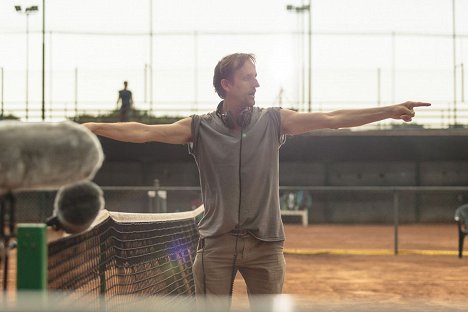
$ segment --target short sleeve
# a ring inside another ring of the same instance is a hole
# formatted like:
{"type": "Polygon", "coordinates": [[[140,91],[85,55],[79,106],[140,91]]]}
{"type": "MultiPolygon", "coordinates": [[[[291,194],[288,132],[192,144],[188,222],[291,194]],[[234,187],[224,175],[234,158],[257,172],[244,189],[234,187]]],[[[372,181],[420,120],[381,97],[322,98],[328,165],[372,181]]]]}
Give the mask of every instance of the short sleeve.
{"type": "Polygon", "coordinates": [[[286,141],[286,135],[282,133],[281,118],[281,107],[272,107],[268,109],[270,113],[270,115],[273,120],[277,134],[279,146],[280,148],[286,141]]]}
{"type": "Polygon", "coordinates": [[[192,119],[191,128],[192,142],[188,143],[188,151],[191,155],[195,156],[197,149],[199,132],[201,120],[200,116],[196,115],[192,115],[191,117],[192,119]]]}

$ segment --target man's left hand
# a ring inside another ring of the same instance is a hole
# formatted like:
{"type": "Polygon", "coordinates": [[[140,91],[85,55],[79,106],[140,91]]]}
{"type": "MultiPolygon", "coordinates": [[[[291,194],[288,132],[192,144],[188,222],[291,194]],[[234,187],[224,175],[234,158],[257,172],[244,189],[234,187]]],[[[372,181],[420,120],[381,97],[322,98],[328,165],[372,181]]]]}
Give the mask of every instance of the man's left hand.
{"type": "Polygon", "coordinates": [[[419,102],[414,102],[408,101],[403,103],[392,106],[391,114],[391,118],[396,119],[400,119],[406,122],[410,122],[415,115],[414,107],[424,107],[431,106],[431,103],[419,102]]]}

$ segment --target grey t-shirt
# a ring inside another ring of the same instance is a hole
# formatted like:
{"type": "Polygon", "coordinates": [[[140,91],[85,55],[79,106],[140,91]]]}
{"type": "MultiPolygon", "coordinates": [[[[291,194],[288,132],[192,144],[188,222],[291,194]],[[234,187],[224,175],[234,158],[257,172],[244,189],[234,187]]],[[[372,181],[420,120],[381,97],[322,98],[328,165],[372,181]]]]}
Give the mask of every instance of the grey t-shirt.
{"type": "Polygon", "coordinates": [[[247,230],[258,239],[266,241],[279,241],[284,240],[284,231],[279,208],[279,149],[285,141],[285,137],[281,132],[280,108],[260,108],[254,107],[249,125],[240,132],[229,129],[214,112],[203,115],[192,115],[192,142],[189,146],[189,151],[194,157],[198,167],[205,211],[204,215],[199,224],[199,232],[202,237],[210,237],[225,234],[237,228],[247,230]]]}

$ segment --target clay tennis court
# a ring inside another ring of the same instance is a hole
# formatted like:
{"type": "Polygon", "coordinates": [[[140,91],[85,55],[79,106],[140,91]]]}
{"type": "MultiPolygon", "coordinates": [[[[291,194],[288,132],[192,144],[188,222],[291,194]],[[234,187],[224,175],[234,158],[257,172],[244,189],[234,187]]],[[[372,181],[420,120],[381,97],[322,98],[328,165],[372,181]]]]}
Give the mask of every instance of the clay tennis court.
{"type": "MultiPolygon", "coordinates": [[[[285,251],[293,249],[309,249],[310,255],[285,254],[287,270],[283,293],[296,295],[308,301],[333,306],[353,302],[361,304],[377,304],[385,306],[416,309],[415,305],[423,305],[423,309],[466,311],[468,304],[467,294],[468,286],[468,256],[460,260],[456,254],[458,246],[458,234],[455,224],[415,225],[401,225],[399,229],[400,255],[374,255],[380,252],[393,252],[393,225],[311,225],[307,226],[285,225],[286,235],[285,251]]],[[[239,273],[235,285],[235,305],[242,306],[247,300],[245,296],[246,290],[239,273]]]]}
{"type": "MultiPolygon", "coordinates": [[[[311,225],[307,227],[287,224],[285,228],[287,237],[285,245],[287,268],[284,292],[310,304],[319,305],[320,310],[360,310],[356,305],[364,310],[366,305],[402,310],[437,310],[465,311],[468,304],[467,294],[468,286],[468,256],[461,259],[456,255],[457,247],[457,230],[455,224],[411,225],[401,225],[399,229],[399,240],[400,252],[398,256],[393,255],[393,225],[311,225]],[[293,254],[302,251],[310,254],[293,254]]],[[[234,289],[233,310],[243,310],[249,305],[242,277],[238,274],[234,289]]],[[[14,289],[15,251],[11,260],[10,290],[14,289]]]]}

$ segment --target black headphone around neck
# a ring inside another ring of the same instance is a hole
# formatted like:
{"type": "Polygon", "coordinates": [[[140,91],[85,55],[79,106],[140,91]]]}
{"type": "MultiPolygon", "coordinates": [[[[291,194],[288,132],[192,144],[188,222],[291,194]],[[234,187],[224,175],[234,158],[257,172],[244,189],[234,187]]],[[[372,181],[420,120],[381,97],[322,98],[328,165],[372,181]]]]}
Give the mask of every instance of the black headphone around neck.
{"type": "Polygon", "coordinates": [[[218,105],[216,110],[216,114],[222,121],[224,125],[230,129],[234,129],[235,127],[235,122],[243,129],[244,129],[250,124],[252,113],[252,107],[249,106],[245,108],[240,112],[238,117],[236,121],[234,121],[232,114],[228,111],[222,114],[222,110],[224,101],[221,101],[218,105]]]}

